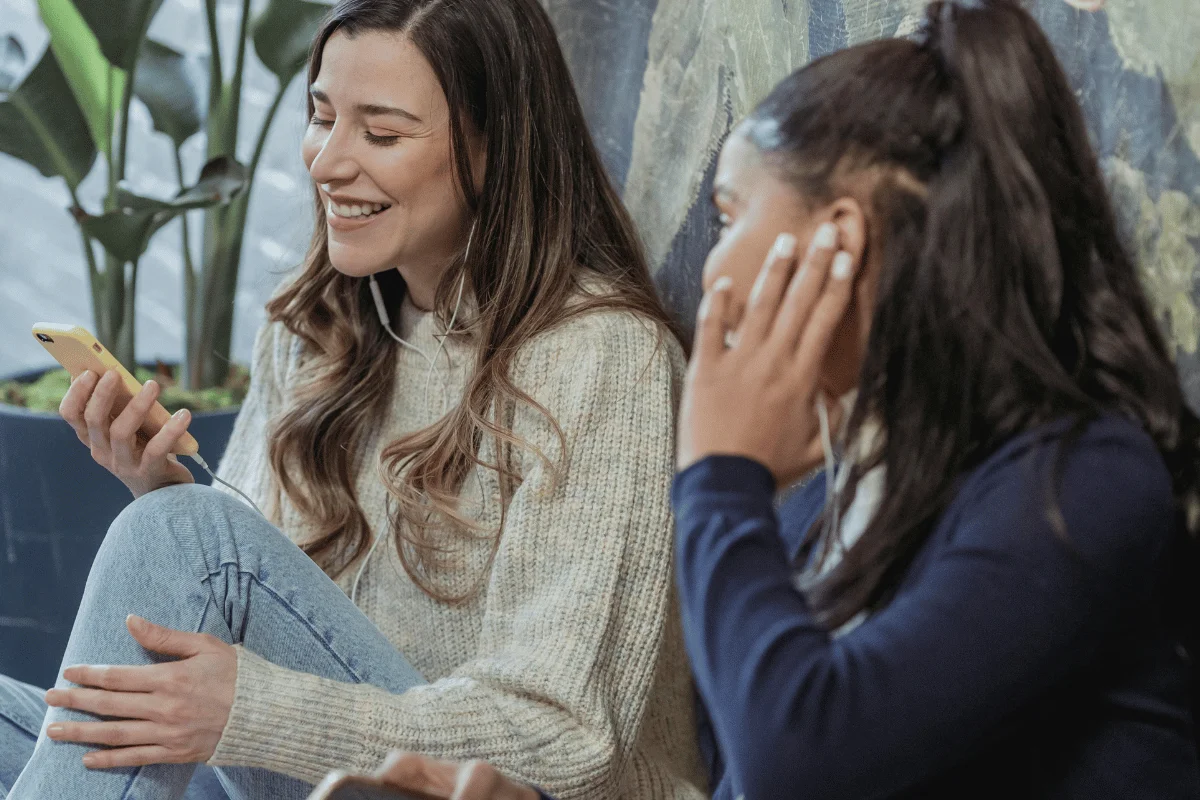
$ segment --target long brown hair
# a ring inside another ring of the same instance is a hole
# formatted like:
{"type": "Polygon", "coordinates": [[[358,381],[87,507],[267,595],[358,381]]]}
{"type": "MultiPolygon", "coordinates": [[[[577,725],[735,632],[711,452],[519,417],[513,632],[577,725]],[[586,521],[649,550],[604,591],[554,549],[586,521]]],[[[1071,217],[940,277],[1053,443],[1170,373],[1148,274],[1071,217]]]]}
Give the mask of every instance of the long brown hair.
{"type": "MultiPolygon", "coordinates": [[[[893,39],[864,44],[815,61],[783,81],[749,118],[746,129],[752,142],[806,198],[829,200],[846,190],[839,180],[868,171],[878,175],[870,208],[882,250],[880,284],[848,437],[854,439],[869,420],[883,427],[876,451],[852,468],[841,501],[848,504],[865,472],[882,463],[887,471],[878,511],[838,564],[814,584],[808,598],[830,629],[888,603],[966,474],[1013,436],[1057,419],[1074,420],[1065,441],[1072,442],[1090,420],[1112,412],[1138,423],[1153,439],[1172,475],[1174,493],[1194,534],[1200,502],[1200,422],[1188,407],[1174,365],[1119,231],[1079,106],[1047,39],[1032,18],[1012,0],[931,3],[918,41],[893,39]]],[[[1056,498],[1065,448],[1059,448],[1056,467],[1047,475],[1047,515],[1059,533],[1066,533],[1056,498]]],[[[826,547],[820,522],[809,531],[808,543],[826,547]]]]}
{"type": "MultiPolygon", "coordinates": [[[[512,468],[512,448],[529,446],[512,435],[510,419],[518,403],[549,413],[511,382],[510,369],[517,352],[533,337],[577,315],[601,308],[627,310],[655,322],[663,333],[679,336],[657,295],[636,231],[606,173],[593,143],[550,20],[536,0],[344,0],[335,7],[315,40],[309,65],[309,83],[318,77],[324,45],[337,30],[351,37],[376,30],[403,34],[420,50],[435,71],[450,107],[451,155],[462,196],[475,225],[470,250],[446,271],[436,292],[435,311],[446,322],[463,272],[474,302],[469,317],[454,324],[472,344],[477,360],[461,401],[437,422],[386,445],[377,467],[392,501],[391,526],[405,571],[428,595],[450,603],[472,597],[441,595],[424,574],[443,525],[477,530],[479,525],[459,512],[458,496],[471,471],[479,466],[497,472],[501,488],[501,521],[493,536],[493,555],[504,523],[504,512],[521,478],[512,468]],[[467,145],[468,133],[482,133],[486,143],[486,171],[480,192],[475,192],[467,145]],[[483,463],[479,451],[486,436],[495,442],[496,463],[483,463]]],[[[328,573],[336,577],[368,550],[372,535],[353,488],[369,433],[387,412],[396,369],[396,346],[378,322],[366,279],[343,276],[330,263],[320,197],[316,230],[301,275],[267,305],[268,314],[302,339],[305,353],[294,399],[275,424],[269,453],[273,477],[315,531],[303,548],[328,573]]],[[[398,272],[389,270],[376,275],[389,307],[397,306],[406,288],[398,272]]]]}

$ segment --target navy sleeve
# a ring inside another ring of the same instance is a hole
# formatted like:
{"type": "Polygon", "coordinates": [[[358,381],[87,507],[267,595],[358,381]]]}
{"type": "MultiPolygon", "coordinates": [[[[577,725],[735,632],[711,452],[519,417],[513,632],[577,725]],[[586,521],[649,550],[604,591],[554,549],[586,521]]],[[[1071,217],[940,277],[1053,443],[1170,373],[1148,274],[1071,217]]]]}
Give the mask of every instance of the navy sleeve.
{"type": "Polygon", "coordinates": [[[678,574],[687,645],[698,689],[709,712],[733,791],[749,800],[784,797],[836,800],[885,795],[911,787],[961,760],[1013,711],[1095,656],[1101,641],[1146,595],[1173,523],[1173,502],[1167,470],[1147,437],[1123,430],[1083,437],[1066,457],[1059,500],[1068,535],[1065,539],[1053,530],[1045,512],[1046,470],[1030,469],[1030,459],[1011,459],[965,485],[955,523],[922,575],[885,607],[843,637],[832,638],[815,620],[803,596],[792,587],[793,568],[779,535],[771,475],[759,463],[734,457],[710,457],[678,475],[672,494],[677,517],[678,574]]]}

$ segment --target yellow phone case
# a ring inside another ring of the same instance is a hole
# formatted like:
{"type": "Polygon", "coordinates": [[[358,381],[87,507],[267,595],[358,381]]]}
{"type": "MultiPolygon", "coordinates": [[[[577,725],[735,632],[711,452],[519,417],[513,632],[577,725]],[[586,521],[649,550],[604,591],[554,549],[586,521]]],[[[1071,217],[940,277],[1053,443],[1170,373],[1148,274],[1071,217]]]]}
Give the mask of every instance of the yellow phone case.
{"type": "MultiPolygon", "coordinates": [[[[36,340],[67,370],[73,379],[86,370],[90,370],[100,376],[111,370],[116,371],[123,384],[124,392],[120,392],[114,402],[112,413],[115,418],[142,388],[137,379],[83,327],[56,323],[38,323],[31,329],[36,340]]],[[[155,435],[170,418],[170,413],[157,401],[151,408],[146,420],[138,433],[147,440],[155,435]]],[[[185,433],[172,452],[178,455],[196,455],[199,451],[199,444],[190,433],[185,433]]]]}

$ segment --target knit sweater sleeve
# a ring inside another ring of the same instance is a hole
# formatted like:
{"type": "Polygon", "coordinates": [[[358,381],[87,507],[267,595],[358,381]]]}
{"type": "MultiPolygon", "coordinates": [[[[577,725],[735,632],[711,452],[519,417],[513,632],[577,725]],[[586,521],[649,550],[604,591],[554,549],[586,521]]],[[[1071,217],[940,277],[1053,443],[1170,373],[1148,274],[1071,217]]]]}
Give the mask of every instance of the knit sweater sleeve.
{"type": "MultiPolygon", "coordinates": [[[[249,389],[236,418],[231,436],[216,471],[218,477],[244,492],[266,511],[270,484],[267,426],[281,408],[290,337],[281,322],[267,322],[257,331],[253,349],[249,389]]],[[[237,493],[214,481],[214,487],[235,497],[237,493]]]]}
{"type": "Polygon", "coordinates": [[[240,648],[235,706],[213,763],[267,768],[315,783],[330,769],[371,770],[394,748],[451,759],[481,758],[561,799],[618,797],[623,771],[639,734],[663,640],[672,586],[669,490],[673,466],[673,422],[683,358],[677,345],[628,314],[590,313],[538,338],[519,355],[512,374],[515,383],[550,414],[565,436],[565,453],[552,423],[533,407],[517,410],[512,432],[542,453],[523,456],[523,482],[512,499],[487,586],[486,604],[477,653],[446,678],[401,694],[291,672],[240,648]]]}

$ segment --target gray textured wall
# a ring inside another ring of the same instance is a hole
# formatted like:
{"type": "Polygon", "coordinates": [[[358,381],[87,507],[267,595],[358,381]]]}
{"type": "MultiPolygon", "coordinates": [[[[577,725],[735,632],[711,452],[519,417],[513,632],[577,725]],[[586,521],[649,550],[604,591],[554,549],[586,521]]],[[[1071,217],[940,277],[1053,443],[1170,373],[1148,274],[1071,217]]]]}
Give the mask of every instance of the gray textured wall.
{"type": "MultiPolygon", "coordinates": [[[[557,26],[599,147],[643,233],[664,294],[681,318],[690,320],[698,299],[698,273],[716,231],[706,196],[716,154],[730,127],[789,71],[829,51],[876,37],[904,35],[914,28],[924,1],[920,0],[544,0],[557,26]]],[[[1162,325],[1178,350],[1182,374],[1193,402],[1200,405],[1200,157],[1200,19],[1193,0],[1112,0],[1099,12],[1077,9],[1101,0],[1035,0],[1031,7],[1052,38],[1076,89],[1117,200],[1124,230],[1137,255],[1162,325]]],[[[86,319],[88,314],[78,242],[65,211],[65,190],[19,163],[0,155],[0,189],[24,199],[0,216],[0,373],[45,359],[26,342],[33,318],[86,319]]],[[[299,83],[288,95],[268,145],[261,180],[256,184],[239,296],[234,356],[245,360],[266,297],[280,273],[298,260],[308,239],[311,224],[297,148],[303,124],[299,83]]],[[[142,357],[178,357],[180,336],[178,232],[172,227],[155,240],[140,291],[139,348],[142,357]]],[[[167,0],[151,32],[183,50],[204,50],[200,0],[167,0]]],[[[148,116],[139,112],[134,123],[145,131],[132,162],[142,190],[168,190],[169,152],[164,138],[150,134],[148,116]]],[[[2,0],[0,34],[17,28],[37,39],[36,0],[2,0]]],[[[262,113],[273,79],[255,65],[249,75],[249,130],[262,113]]],[[[222,20],[231,28],[237,16],[237,0],[221,0],[222,20]]],[[[198,168],[200,141],[189,143],[189,164],[198,168]]],[[[92,175],[91,186],[103,186],[103,175],[92,175]]]]}

